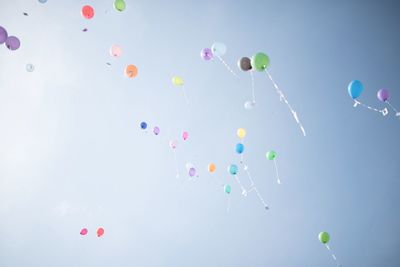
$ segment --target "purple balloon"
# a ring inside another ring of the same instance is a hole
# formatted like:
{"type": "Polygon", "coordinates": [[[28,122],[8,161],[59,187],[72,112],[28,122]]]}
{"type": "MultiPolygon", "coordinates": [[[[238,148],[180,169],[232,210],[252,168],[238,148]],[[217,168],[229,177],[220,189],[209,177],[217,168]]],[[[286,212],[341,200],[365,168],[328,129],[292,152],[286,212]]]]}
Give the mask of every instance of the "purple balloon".
{"type": "Polygon", "coordinates": [[[157,127],[154,127],[153,132],[156,136],[157,135],[161,132],[160,131],[159,127],[155,126],[157,127]]]}
{"type": "Polygon", "coordinates": [[[201,55],[200,53],[202,59],[207,61],[213,59],[213,54],[211,49],[209,48],[205,48],[201,51],[201,55]]]}
{"type": "Polygon", "coordinates": [[[18,38],[14,36],[9,36],[6,41],[6,47],[11,50],[17,50],[20,46],[20,42],[18,38]]]}
{"type": "Polygon", "coordinates": [[[196,175],[196,169],[192,167],[192,168],[189,169],[189,176],[192,177],[196,175]]]}
{"type": "Polygon", "coordinates": [[[6,29],[0,26],[0,44],[3,44],[7,39],[8,35],[6,29]]]}
{"type": "Polygon", "coordinates": [[[389,91],[386,89],[380,89],[377,93],[377,97],[380,101],[384,102],[388,100],[389,98],[389,91]]]}

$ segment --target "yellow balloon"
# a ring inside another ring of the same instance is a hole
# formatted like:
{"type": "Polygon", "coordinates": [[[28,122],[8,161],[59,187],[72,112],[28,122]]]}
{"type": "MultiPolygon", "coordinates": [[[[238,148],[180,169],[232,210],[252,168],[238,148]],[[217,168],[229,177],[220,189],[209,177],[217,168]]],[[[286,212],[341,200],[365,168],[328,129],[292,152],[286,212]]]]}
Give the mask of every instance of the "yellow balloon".
{"type": "Polygon", "coordinates": [[[242,128],[240,128],[237,130],[237,134],[239,138],[243,139],[246,135],[246,130],[242,128]]]}
{"type": "Polygon", "coordinates": [[[184,84],[184,82],[182,78],[177,76],[174,76],[172,79],[172,83],[176,86],[183,86],[184,84]]]}

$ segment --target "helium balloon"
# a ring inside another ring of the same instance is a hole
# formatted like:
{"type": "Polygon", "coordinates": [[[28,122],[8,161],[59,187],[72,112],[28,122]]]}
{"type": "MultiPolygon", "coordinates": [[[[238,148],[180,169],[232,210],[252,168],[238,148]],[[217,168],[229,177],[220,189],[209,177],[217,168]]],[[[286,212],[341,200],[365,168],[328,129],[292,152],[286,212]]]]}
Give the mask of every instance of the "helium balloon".
{"type": "Polygon", "coordinates": [[[5,43],[6,47],[10,50],[17,50],[20,46],[20,42],[18,38],[14,36],[9,36],[6,41],[5,43]]]}
{"type": "Polygon", "coordinates": [[[256,103],[252,101],[246,101],[244,104],[244,106],[246,110],[250,110],[254,108],[256,105],[256,103]]]}
{"type": "Polygon", "coordinates": [[[183,86],[184,84],[184,82],[182,78],[177,76],[174,76],[172,79],[172,83],[176,86],[183,86]]]}
{"type": "Polygon", "coordinates": [[[136,66],[131,64],[132,65],[128,65],[125,69],[125,75],[130,78],[133,78],[137,76],[138,72],[138,70],[136,66]]]}
{"type": "Polygon", "coordinates": [[[0,44],[4,44],[2,43],[6,42],[7,38],[8,38],[8,34],[5,28],[4,28],[0,26],[0,44]]]}
{"type": "Polygon", "coordinates": [[[329,242],[330,238],[329,234],[326,232],[322,232],[318,234],[320,235],[318,236],[321,243],[325,244],[329,242]]]}
{"type": "Polygon", "coordinates": [[[116,57],[117,57],[121,56],[122,52],[122,48],[119,46],[114,44],[114,45],[111,46],[110,51],[109,51],[111,56],[116,57]]]}
{"type": "Polygon", "coordinates": [[[141,122],[140,126],[141,128],[141,129],[145,130],[147,127],[147,123],[145,122],[141,122]]]}
{"type": "Polygon", "coordinates": [[[126,6],[126,4],[124,0],[115,0],[114,3],[114,7],[116,10],[121,12],[125,10],[126,6]]]}
{"type": "Polygon", "coordinates": [[[275,151],[271,150],[267,152],[266,155],[267,159],[269,160],[273,160],[275,159],[277,155],[275,151]]]}
{"type": "Polygon", "coordinates": [[[235,149],[238,154],[242,154],[244,150],[244,145],[241,143],[239,143],[237,144],[235,149]]]}
{"type": "Polygon", "coordinates": [[[238,173],[238,169],[237,165],[233,164],[231,164],[228,168],[228,172],[232,175],[236,175],[238,173]]]}
{"type": "Polygon", "coordinates": [[[26,70],[29,72],[33,72],[35,68],[34,65],[29,63],[29,64],[26,65],[26,70]]]}
{"type": "Polygon", "coordinates": [[[154,127],[153,132],[156,136],[157,135],[161,132],[160,131],[159,127],[155,126],[157,127],[154,127]]]}
{"type": "Polygon", "coordinates": [[[348,86],[348,92],[351,98],[353,99],[357,99],[361,94],[364,88],[363,84],[359,81],[358,80],[354,80],[350,82],[348,86]]]}
{"type": "Polygon", "coordinates": [[[270,61],[269,57],[265,54],[261,52],[259,52],[252,57],[251,62],[251,66],[255,68],[258,71],[264,71],[268,68],[270,61]]]}
{"type": "Polygon", "coordinates": [[[209,163],[207,168],[210,173],[211,173],[215,172],[216,168],[216,165],[213,163],[209,163]]]}
{"type": "Polygon", "coordinates": [[[213,59],[213,54],[211,49],[209,48],[204,48],[203,50],[202,48],[200,55],[202,59],[207,61],[213,59]]]}
{"type": "Polygon", "coordinates": [[[86,235],[88,232],[89,231],[85,228],[84,228],[80,231],[80,235],[86,235]]]}
{"type": "Polygon", "coordinates": [[[89,5],[85,5],[84,7],[83,5],[81,12],[83,17],[87,19],[92,19],[94,15],[94,9],[89,5]]]}
{"type": "Polygon", "coordinates": [[[226,45],[222,43],[217,42],[213,44],[211,48],[213,54],[219,57],[221,57],[225,54],[227,50],[226,45]]]}
{"type": "Polygon", "coordinates": [[[39,2],[43,4],[47,2],[47,0],[38,0],[39,2]]]}
{"type": "Polygon", "coordinates": [[[187,140],[189,136],[188,132],[184,131],[182,135],[184,141],[185,140],[186,141],[187,140]]]}
{"type": "Polygon", "coordinates": [[[242,57],[238,62],[238,67],[243,71],[248,71],[252,69],[251,60],[250,58],[246,57],[242,57]]]}
{"type": "Polygon", "coordinates": [[[189,176],[192,177],[196,175],[196,169],[192,167],[192,168],[189,169],[189,176]]]}
{"type": "Polygon", "coordinates": [[[97,236],[100,237],[104,235],[104,229],[100,227],[100,228],[97,229],[97,236]]]}
{"type": "Polygon", "coordinates": [[[238,137],[242,139],[246,136],[246,132],[245,129],[241,128],[240,127],[237,131],[237,133],[238,137]]]}
{"type": "Polygon", "coordinates": [[[380,101],[385,102],[389,99],[389,91],[386,89],[380,89],[377,93],[377,97],[380,101]]]}
{"type": "Polygon", "coordinates": [[[176,149],[178,144],[178,141],[176,140],[171,140],[169,143],[169,144],[172,149],[176,149]]]}
{"type": "Polygon", "coordinates": [[[231,186],[229,184],[225,184],[227,185],[224,185],[224,192],[228,194],[232,193],[231,192],[231,186]]]}

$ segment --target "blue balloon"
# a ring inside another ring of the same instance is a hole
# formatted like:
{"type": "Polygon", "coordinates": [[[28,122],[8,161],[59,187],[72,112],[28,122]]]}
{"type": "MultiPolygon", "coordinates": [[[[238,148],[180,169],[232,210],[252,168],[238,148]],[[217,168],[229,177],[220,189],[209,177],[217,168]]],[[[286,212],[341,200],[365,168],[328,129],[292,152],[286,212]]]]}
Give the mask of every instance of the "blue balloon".
{"type": "Polygon", "coordinates": [[[239,154],[243,153],[244,149],[244,145],[242,143],[238,143],[236,146],[236,152],[239,154]]]}
{"type": "Polygon", "coordinates": [[[140,129],[144,129],[143,130],[147,128],[147,123],[145,122],[141,122],[140,127],[142,128],[140,129]]]}
{"type": "Polygon", "coordinates": [[[238,171],[238,169],[237,165],[233,164],[231,164],[228,168],[228,172],[232,175],[236,175],[238,171]]]}
{"type": "Polygon", "coordinates": [[[348,92],[351,98],[354,99],[358,98],[361,94],[364,88],[363,84],[358,80],[354,80],[350,82],[348,86],[348,92]]]}

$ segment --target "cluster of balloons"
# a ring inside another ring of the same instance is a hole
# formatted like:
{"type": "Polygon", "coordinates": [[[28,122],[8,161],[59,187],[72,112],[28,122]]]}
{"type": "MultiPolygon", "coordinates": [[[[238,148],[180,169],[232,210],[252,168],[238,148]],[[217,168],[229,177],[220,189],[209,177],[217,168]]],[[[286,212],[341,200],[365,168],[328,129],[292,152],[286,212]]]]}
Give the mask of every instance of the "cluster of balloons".
{"type": "MultiPolygon", "coordinates": [[[[143,121],[143,122],[140,123],[140,128],[143,130],[147,130],[148,126],[148,124],[147,123],[143,121]]],[[[156,125],[153,129],[154,136],[155,135],[159,135],[160,133],[160,128],[157,126],[156,125]]]]}
{"type": "Polygon", "coordinates": [[[0,44],[5,44],[6,47],[10,50],[17,50],[20,46],[20,41],[17,37],[13,36],[9,36],[8,33],[4,27],[0,26],[0,44]]]}
{"type": "MultiPolygon", "coordinates": [[[[389,113],[388,112],[387,108],[386,108],[379,110],[370,106],[367,105],[359,101],[358,99],[361,95],[364,89],[364,85],[358,80],[354,80],[349,83],[348,88],[348,92],[351,98],[353,99],[354,103],[354,107],[357,107],[357,105],[360,105],[371,110],[378,112],[385,116],[389,113]]],[[[377,96],[378,100],[382,102],[387,104],[395,113],[395,114],[398,118],[400,116],[400,112],[389,102],[389,97],[390,95],[388,90],[386,89],[379,89],[377,92],[377,96]]]]}
{"type": "MultiPolygon", "coordinates": [[[[130,64],[126,66],[124,70],[124,74],[129,78],[135,78],[138,74],[138,69],[135,65],[131,64],[130,64]]],[[[122,46],[116,45],[118,44],[114,44],[110,47],[109,51],[110,55],[115,58],[117,58],[121,56],[123,51],[121,47],[122,46]]],[[[108,63],[106,64],[110,65],[112,64],[108,63]]]]}
{"type": "Polygon", "coordinates": [[[222,57],[226,54],[227,50],[227,48],[225,44],[220,42],[216,42],[212,44],[211,48],[205,48],[201,50],[200,55],[201,58],[206,61],[213,60],[214,56],[219,59],[222,64],[227,68],[227,70],[237,77],[237,75],[228,64],[224,61],[222,57]]]}
{"type": "MultiPolygon", "coordinates": [[[[99,227],[96,232],[98,238],[99,237],[100,237],[104,235],[104,228],[100,227],[99,227]]],[[[83,236],[88,234],[88,230],[87,228],[83,228],[82,230],[81,228],[80,235],[84,235],[83,236]]]]}

